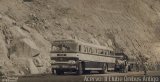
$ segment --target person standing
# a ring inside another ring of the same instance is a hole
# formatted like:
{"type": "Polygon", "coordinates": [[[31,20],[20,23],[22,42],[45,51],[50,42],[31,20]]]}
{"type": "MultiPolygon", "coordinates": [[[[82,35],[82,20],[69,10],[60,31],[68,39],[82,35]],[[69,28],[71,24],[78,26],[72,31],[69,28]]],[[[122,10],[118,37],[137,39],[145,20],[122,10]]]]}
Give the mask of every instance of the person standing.
{"type": "Polygon", "coordinates": [[[148,64],[149,63],[145,62],[143,64],[144,75],[148,75],[147,74],[148,69],[147,68],[148,64]]]}
{"type": "Polygon", "coordinates": [[[136,62],[136,71],[139,72],[140,70],[140,63],[138,62],[136,62]]]}

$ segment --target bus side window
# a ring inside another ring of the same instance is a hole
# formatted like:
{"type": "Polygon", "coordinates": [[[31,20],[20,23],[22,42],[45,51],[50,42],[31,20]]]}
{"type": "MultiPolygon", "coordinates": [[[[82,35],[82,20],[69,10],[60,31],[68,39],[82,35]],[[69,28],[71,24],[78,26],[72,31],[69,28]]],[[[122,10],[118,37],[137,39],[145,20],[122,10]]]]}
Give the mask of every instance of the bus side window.
{"type": "Polygon", "coordinates": [[[98,52],[99,56],[100,55],[103,53],[101,49],[99,49],[98,52]]]}
{"type": "Polygon", "coordinates": [[[110,51],[108,49],[107,54],[110,55],[110,51]]]}
{"type": "Polygon", "coordinates": [[[101,51],[101,55],[105,54],[104,53],[102,49],[101,51]]]}
{"type": "Polygon", "coordinates": [[[88,53],[88,47],[86,45],[86,53],[88,53]]]}
{"type": "Polygon", "coordinates": [[[110,51],[110,55],[112,55],[112,51],[110,51]]]}
{"type": "Polygon", "coordinates": [[[92,54],[95,54],[95,48],[92,48],[92,54]]]}
{"type": "Polygon", "coordinates": [[[96,52],[94,53],[98,54],[98,49],[95,49],[96,52]]]}
{"type": "Polygon", "coordinates": [[[103,55],[103,50],[101,49],[99,49],[99,54],[102,55],[103,55]]]}
{"type": "Polygon", "coordinates": [[[99,55],[100,54],[100,50],[98,48],[97,50],[97,54],[99,55]]]}
{"type": "Polygon", "coordinates": [[[88,47],[86,46],[84,46],[84,52],[87,53],[88,51],[88,47]]]}
{"type": "Polygon", "coordinates": [[[114,52],[112,50],[112,55],[114,55],[114,52]]]}
{"type": "Polygon", "coordinates": [[[81,45],[79,45],[79,52],[81,52],[81,45]]]}
{"type": "Polygon", "coordinates": [[[90,53],[90,47],[87,47],[87,53],[90,53]]]}
{"type": "Polygon", "coordinates": [[[109,51],[107,49],[107,55],[109,55],[109,51]]]}
{"type": "Polygon", "coordinates": [[[105,55],[107,55],[107,51],[105,51],[105,55]]]}
{"type": "Polygon", "coordinates": [[[84,53],[86,52],[86,47],[84,46],[83,45],[84,53]]]}
{"type": "Polygon", "coordinates": [[[92,48],[90,46],[89,51],[89,53],[92,53],[92,48]]]}

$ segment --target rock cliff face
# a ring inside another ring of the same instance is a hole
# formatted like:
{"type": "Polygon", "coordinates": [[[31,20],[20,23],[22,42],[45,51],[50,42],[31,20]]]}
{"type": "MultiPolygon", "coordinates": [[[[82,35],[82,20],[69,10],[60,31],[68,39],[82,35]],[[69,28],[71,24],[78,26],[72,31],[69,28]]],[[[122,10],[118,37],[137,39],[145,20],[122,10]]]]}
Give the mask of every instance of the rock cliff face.
{"type": "Polygon", "coordinates": [[[10,74],[29,74],[46,73],[50,72],[49,67],[50,67],[49,60],[49,54],[51,47],[51,42],[56,39],[61,39],[68,38],[77,39],[99,45],[105,45],[114,49],[123,48],[126,54],[131,55],[138,56],[139,52],[143,55],[149,57],[149,62],[156,62],[160,56],[159,54],[160,44],[160,8],[160,0],[0,0],[0,60],[0,64],[3,68],[3,72],[10,74]]]}

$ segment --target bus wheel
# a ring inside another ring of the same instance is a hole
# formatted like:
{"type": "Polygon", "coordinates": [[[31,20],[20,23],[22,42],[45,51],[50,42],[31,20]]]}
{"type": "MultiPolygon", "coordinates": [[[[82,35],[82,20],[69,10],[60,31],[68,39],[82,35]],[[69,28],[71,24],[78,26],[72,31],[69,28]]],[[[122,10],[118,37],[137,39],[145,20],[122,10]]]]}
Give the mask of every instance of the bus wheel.
{"type": "Polygon", "coordinates": [[[132,71],[130,64],[128,67],[128,71],[132,71]]]}
{"type": "Polygon", "coordinates": [[[99,71],[100,74],[106,74],[108,72],[108,68],[107,64],[104,64],[102,70],[99,71]]]}
{"type": "Polygon", "coordinates": [[[62,70],[57,69],[56,72],[57,75],[64,75],[64,71],[62,70]]]}
{"type": "Polygon", "coordinates": [[[92,72],[89,70],[84,70],[84,72],[82,73],[86,74],[90,74],[92,72]]]}
{"type": "Polygon", "coordinates": [[[77,73],[77,75],[79,75],[83,74],[82,65],[82,63],[79,63],[77,73]]]}
{"type": "Polygon", "coordinates": [[[51,70],[53,75],[55,74],[53,67],[51,70]]]}

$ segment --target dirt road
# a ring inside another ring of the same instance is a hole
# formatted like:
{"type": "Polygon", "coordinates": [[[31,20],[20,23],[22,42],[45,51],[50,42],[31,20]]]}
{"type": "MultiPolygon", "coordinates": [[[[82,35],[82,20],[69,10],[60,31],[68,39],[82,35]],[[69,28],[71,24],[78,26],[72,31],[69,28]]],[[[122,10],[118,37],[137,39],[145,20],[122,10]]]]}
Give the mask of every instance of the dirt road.
{"type": "MultiPolygon", "coordinates": [[[[27,76],[19,77],[18,82],[94,82],[92,81],[97,82],[107,82],[109,81],[105,81],[103,80],[107,77],[123,77],[127,76],[129,77],[136,76],[134,77],[138,76],[136,77],[142,77],[144,76],[143,72],[137,72],[121,73],[117,73],[109,72],[111,73],[103,74],[96,74],[80,75],[67,75],[69,74],[63,75],[43,75],[31,76],[27,76]]],[[[146,76],[156,76],[160,76],[160,72],[156,72],[158,71],[154,72],[148,72],[148,75],[146,76]]],[[[160,79],[159,77],[158,77],[158,81],[154,81],[156,82],[160,82],[159,78],[160,79]]],[[[148,82],[153,82],[151,81],[145,81],[148,82]]],[[[117,82],[119,81],[114,81],[117,82]]],[[[139,82],[138,80],[137,82],[139,82]]]]}

